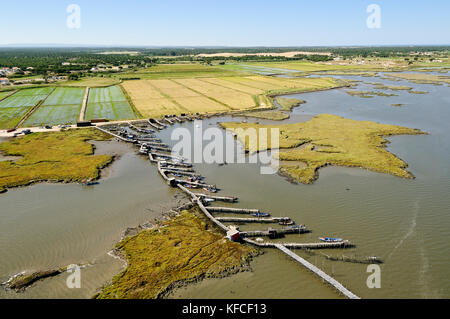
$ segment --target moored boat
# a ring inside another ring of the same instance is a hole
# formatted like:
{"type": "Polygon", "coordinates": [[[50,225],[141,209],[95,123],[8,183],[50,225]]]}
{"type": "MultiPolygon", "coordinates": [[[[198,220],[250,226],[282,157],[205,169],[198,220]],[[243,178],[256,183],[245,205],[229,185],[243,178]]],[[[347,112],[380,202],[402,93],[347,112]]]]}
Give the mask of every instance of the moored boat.
{"type": "Polygon", "coordinates": [[[319,240],[323,242],[328,242],[332,243],[341,242],[344,240],[340,238],[321,237],[319,237],[319,240]]]}

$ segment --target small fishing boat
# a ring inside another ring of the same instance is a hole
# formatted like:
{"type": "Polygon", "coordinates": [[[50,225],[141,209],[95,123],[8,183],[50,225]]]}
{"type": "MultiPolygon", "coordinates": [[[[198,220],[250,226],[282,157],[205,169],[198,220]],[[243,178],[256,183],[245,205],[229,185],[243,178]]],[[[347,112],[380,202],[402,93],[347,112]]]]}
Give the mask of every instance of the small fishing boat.
{"type": "Polygon", "coordinates": [[[216,193],[217,191],[215,188],[205,187],[204,186],[203,190],[211,193],[216,193]]]}
{"type": "Polygon", "coordinates": [[[320,236],[319,240],[324,242],[328,242],[332,243],[341,242],[344,240],[340,238],[321,237],[320,236]]]}
{"type": "Polygon", "coordinates": [[[251,216],[258,217],[270,217],[270,214],[268,213],[254,213],[250,215],[253,215],[251,216]]]}
{"type": "Polygon", "coordinates": [[[203,201],[207,203],[210,203],[215,201],[215,199],[209,198],[204,198],[203,201]]]}
{"type": "Polygon", "coordinates": [[[82,183],[84,186],[90,186],[99,184],[99,182],[98,181],[94,181],[90,179],[86,180],[83,180],[82,183]]]}
{"type": "Polygon", "coordinates": [[[291,226],[295,224],[295,222],[291,220],[285,220],[287,221],[283,221],[279,222],[279,225],[286,226],[291,226]]]}

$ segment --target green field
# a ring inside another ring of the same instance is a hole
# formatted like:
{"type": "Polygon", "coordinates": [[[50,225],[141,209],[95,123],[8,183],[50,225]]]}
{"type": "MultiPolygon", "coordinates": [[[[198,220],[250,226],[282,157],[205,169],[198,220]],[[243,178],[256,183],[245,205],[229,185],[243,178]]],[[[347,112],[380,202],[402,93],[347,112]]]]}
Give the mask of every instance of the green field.
{"type": "Polygon", "coordinates": [[[0,92],[0,100],[2,100],[2,99],[7,97],[8,96],[14,92],[10,91],[3,91],[5,92],[0,92]]]}
{"type": "Polygon", "coordinates": [[[81,105],[82,103],[85,92],[85,89],[81,88],[59,87],[54,90],[49,96],[43,104],[43,105],[47,106],[47,105],[51,106],[58,105],[56,106],[63,105],[72,105],[77,104],[81,105]]]}
{"type": "Polygon", "coordinates": [[[127,119],[136,118],[126,98],[118,86],[113,86],[111,87],[90,89],[88,103],[86,110],[86,119],[89,120],[97,118],[104,118],[112,120],[127,119]]]}
{"type": "Polygon", "coordinates": [[[31,127],[45,125],[53,125],[51,126],[62,124],[75,124],[79,116],[81,108],[81,104],[75,104],[73,105],[67,104],[63,105],[42,105],[24,122],[23,127],[31,127]]]}
{"type": "Polygon", "coordinates": [[[49,87],[41,87],[39,88],[23,89],[14,94],[14,96],[46,96],[50,94],[54,89],[55,88],[49,87]]]}
{"type": "MultiPolygon", "coordinates": [[[[0,128],[5,129],[14,128],[20,121],[27,112],[33,107],[37,105],[40,101],[45,99],[53,90],[53,88],[45,87],[41,88],[26,89],[21,90],[6,98],[0,101],[0,128]]],[[[3,92],[9,94],[12,92],[3,92]]]]}
{"type": "Polygon", "coordinates": [[[20,121],[23,117],[32,107],[1,107],[0,110],[0,129],[7,129],[14,128],[20,121]]]}
{"type": "Polygon", "coordinates": [[[228,70],[221,67],[213,66],[209,66],[198,64],[191,64],[193,63],[185,64],[180,63],[178,64],[161,64],[153,66],[152,67],[129,72],[120,73],[113,76],[125,80],[129,78],[150,79],[182,78],[199,77],[210,77],[227,76],[240,75],[244,72],[236,72],[232,70],[228,70]]]}
{"type": "Polygon", "coordinates": [[[23,125],[25,127],[29,127],[45,125],[72,124],[76,123],[80,112],[85,90],[84,88],[58,87],[48,97],[44,103],[27,119],[23,125]]]}
{"type": "Polygon", "coordinates": [[[39,102],[47,97],[47,95],[32,95],[20,96],[16,94],[13,95],[1,101],[0,102],[0,108],[22,107],[29,107],[34,106],[39,102]]]}

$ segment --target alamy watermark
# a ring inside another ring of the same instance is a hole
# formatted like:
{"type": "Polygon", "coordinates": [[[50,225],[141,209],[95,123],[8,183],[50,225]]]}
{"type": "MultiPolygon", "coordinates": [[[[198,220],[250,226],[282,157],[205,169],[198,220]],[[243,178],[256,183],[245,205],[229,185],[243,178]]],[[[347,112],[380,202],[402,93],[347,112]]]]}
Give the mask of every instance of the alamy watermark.
{"type": "Polygon", "coordinates": [[[75,4],[71,4],[67,6],[66,11],[68,15],[66,20],[66,24],[69,29],[80,29],[81,27],[81,9],[79,5],[75,4]]]}
{"type": "Polygon", "coordinates": [[[369,29],[380,29],[381,27],[381,7],[377,4],[371,4],[367,6],[366,11],[366,12],[370,14],[366,20],[366,24],[369,29]]]}
{"type": "Polygon", "coordinates": [[[375,264],[370,264],[372,265],[368,265],[366,272],[371,273],[368,277],[366,281],[366,284],[369,289],[377,288],[381,288],[381,270],[380,266],[375,264]]]}
{"type": "Polygon", "coordinates": [[[211,127],[204,130],[202,121],[195,121],[193,136],[190,130],[186,128],[177,128],[172,131],[171,140],[177,142],[172,148],[173,155],[182,157],[192,163],[220,164],[227,163],[252,163],[261,165],[260,172],[265,175],[274,174],[278,171],[279,165],[278,155],[279,143],[279,128],[245,128],[247,129],[237,128],[234,132],[242,142],[247,144],[249,150],[260,150],[260,152],[256,152],[245,157],[245,152],[235,150],[234,136],[229,132],[224,133],[224,131],[216,127],[211,127]]]}

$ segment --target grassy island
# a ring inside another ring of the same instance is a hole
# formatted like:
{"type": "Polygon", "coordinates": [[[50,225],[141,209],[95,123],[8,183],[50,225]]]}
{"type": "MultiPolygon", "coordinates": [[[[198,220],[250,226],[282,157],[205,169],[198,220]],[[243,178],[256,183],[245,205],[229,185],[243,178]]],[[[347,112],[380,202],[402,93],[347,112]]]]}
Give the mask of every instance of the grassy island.
{"type": "Polygon", "coordinates": [[[248,264],[249,259],[256,251],[246,246],[229,241],[202,217],[196,208],[189,211],[183,211],[179,216],[164,223],[158,227],[140,232],[136,236],[127,237],[117,244],[117,250],[127,261],[127,268],[112,279],[112,284],[104,288],[95,298],[106,299],[116,298],[149,299],[157,298],[174,287],[183,283],[194,282],[205,277],[221,277],[241,270],[243,266],[248,264]]]}
{"type": "Polygon", "coordinates": [[[85,179],[95,179],[99,177],[101,169],[113,160],[112,156],[104,155],[94,155],[94,146],[86,142],[89,140],[109,140],[110,136],[93,129],[81,129],[79,130],[73,130],[54,132],[36,133],[9,141],[0,144],[0,152],[7,156],[19,156],[19,159],[0,162],[0,191],[4,190],[8,188],[28,185],[34,183],[46,181],[57,182],[79,182],[85,179]]]}
{"type": "MultiPolygon", "coordinates": [[[[408,164],[386,150],[385,146],[388,142],[383,136],[407,134],[427,134],[419,130],[398,126],[381,124],[369,121],[359,121],[343,118],[335,115],[321,114],[304,123],[277,125],[263,125],[251,123],[238,123],[234,122],[220,123],[223,127],[236,133],[238,138],[242,141],[249,152],[264,151],[258,147],[254,149],[249,149],[249,142],[245,134],[245,129],[254,128],[280,128],[280,147],[279,158],[281,162],[280,173],[302,183],[311,183],[317,179],[319,168],[329,165],[359,167],[404,178],[413,178],[412,174],[406,170],[408,164]]],[[[270,134],[268,134],[267,143],[257,143],[268,145],[267,149],[271,147],[270,134]]]]}

